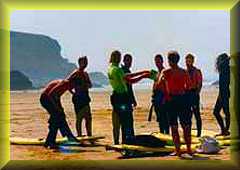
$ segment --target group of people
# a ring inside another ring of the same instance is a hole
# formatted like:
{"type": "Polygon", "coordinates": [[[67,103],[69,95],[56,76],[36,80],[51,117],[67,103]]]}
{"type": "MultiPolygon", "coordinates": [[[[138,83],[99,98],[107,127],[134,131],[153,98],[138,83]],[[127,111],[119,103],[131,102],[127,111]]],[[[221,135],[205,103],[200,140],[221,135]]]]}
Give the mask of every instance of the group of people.
{"type": "MultiPolygon", "coordinates": [[[[194,55],[188,53],[185,58],[186,69],[182,68],[178,65],[181,56],[175,51],[169,51],[167,57],[169,68],[164,68],[163,64],[164,62],[162,55],[158,54],[154,57],[155,64],[158,70],[146,70],[133,73],[130,70],[133,58],[130,54],[125,54],[123,58],[123,64],[120,66],[122,55],[119,51],[113,51],[110,56],[109,67],[107,72],[110,84],[113,90],[110,99],[112,107],[112,116],[113,136],[114,144],[120,144],[119,140],[120,128],[122,133],[122,144],[132,144],[136,143],[134,131],[134,121],[133,114],[134,108],[138,105],[133,91],[132,84],[136,83],[145,78],[148,78],[154,81],[152,92],[152,105],[154,108],[159,125],[160,133],[169,134],[169,129],[171,129],[172,138],[175,145],[176,151],[174,155],[181,156],[180,145],[180,139],[178,129],[178,121],[181,125],[183,130],[184,137],[187,147],[187,153],[192,156],[191,143],[191,137],[192,115],[194,114],[196,120],[197,132],[197,136],[201,137],[202,123],[200,109],[200,94],[202,86],[202,71],[194,66],[194,55]]],[[[90,105],[89,88],[92,87],[91,81],[85,69],[88,64],[87,57],[80,57],[78,61],[79,68],[75,70],[65,80],[55,80],[49,83],[43,91],[40,98],[40,102],[50,115],[49,122],[49,132],[46,140],[45,147],[56,148],[57,146],[55,142],[58,128],[63,136],[67,136],[70,141],[78,141],[71,131],[66,121],[64,111],[60,101],[60,98],[64,92],[69,91],[72,93],[72,100],[76,114],[76,127],[78,136],[82,136],[82,120],[85,119],[87,135],[92,137],[92,121],[90,105]]],[[[229,99],[230,93],[229,88],[230,78],[229,57],[225,52],[217,57],[216,67],[219,74],[219,94],[213,112],[221,129],[220,135],[229,135],[230,120],[229,103],[229,99]],[[222,108],[225,115],[225,124],[220,114],[222,108]]]]}

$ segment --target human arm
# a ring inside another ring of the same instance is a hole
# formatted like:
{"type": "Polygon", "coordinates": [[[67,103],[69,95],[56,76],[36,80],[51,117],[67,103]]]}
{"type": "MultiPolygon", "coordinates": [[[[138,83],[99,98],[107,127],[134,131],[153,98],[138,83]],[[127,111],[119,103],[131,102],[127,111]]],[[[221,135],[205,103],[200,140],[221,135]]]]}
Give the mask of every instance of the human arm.
{"type": "Polygon", "coordinates": [[[128,74],[125,75],[124,78],[129,84],[133,84],[138,82],[144,78],[149,78],[150,76],[150,72],[148,71],[142,71],[140,72],[128,74]]]}
{"type": "MultiPolygon", "coordinates": [[[[66,79],[66,80],[71,81],[69,82],[73,84],[73,82],[77,75],[77,71],[79,70],[75,69],[66,79]]],[[[72,88],[68,90],[70,91],[69,92],[73,95],[75,92],[75,90],[74,92],[72,88]]]]}
{"type": "Polygon", "coordinates": [[[89,76],[87,72],[85,72],[85,77],[87,88],[92,88],[92,83],[89,76]]]}
{"type": "Polygon", "coordinates": [[[78,69],[75,69],[71,74],[66,77],[66,80],[72,81],[77,75],[78,71],[78,69]]]}
{"type": "Polygon", "coordinates": [[[129,79],[139,76],[140,76],[145,73],[149,73],[149,71],[145,70],[144,71],[140,71],[133,73],[127,73],[125,77],[127,77],[129,79]]]}
{"type": "Polygon", "coordinates": [[[185,85],[185,91],[190,91],[193,87],[193,85],[191,81],[189,73],[186,71],[184,71],[184,75],[185,85]]]}
{"type": "Polygon", "coordinates": [[[202,74],[200,70],[198,70],[197,73],[197,85],[198,83],[197,90],[198,95],[199,94],[202,88],[202,83],[203,79],[202,74]]]}

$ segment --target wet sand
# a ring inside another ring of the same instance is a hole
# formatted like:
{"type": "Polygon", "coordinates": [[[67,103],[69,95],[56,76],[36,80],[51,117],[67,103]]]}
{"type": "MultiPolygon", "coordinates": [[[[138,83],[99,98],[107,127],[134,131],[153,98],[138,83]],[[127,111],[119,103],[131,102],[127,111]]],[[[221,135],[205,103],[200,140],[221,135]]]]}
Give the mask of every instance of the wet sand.
{"type": "MultiPolygon", "coordinates": [[[[44,109],[40,106],[39,99],[40,91],[29,92],[25,91],[19,92],[11,92],[11,130],[10,137],[42,138],[46,136],[48,132],[48,115],[44,109]]],[[[121,154],[113,151],[106,152],[104,146],[68,147],[59,151],[48,150],[41,146],[29,146],[11,145],[11,160],[114,160],[121,159],[121,154]]],[[[100,140],[99,143],[104,144],[112,144],[111,106],[109,100],[110,92],[92,92],[90,93],[92,100],[91,104],[93,121],[93,135],[105,136],[105,139],[100,140]]],[[[147,121],[151,98],[151,90],[136,90],[135,92],[138,103],[138,107],[134,110],[134,115],[135,133],[138,134],[148,132],[153,132],[158,131],[158,126],[155,120],[155,115],[153,114],[152,122],[147,121]]],[[[201,114],[203,122],[203,129],[212,130],[218,133],[219,129],[212,112],[217,96],[217,87],[209,87],[203,89],[201,95],[201,114]]],[[[66,93],[62,98],[62,101],[69,125],[75,135],[76,134],[75,125],[75,116],[70,93],[66,93]]],[[[221,150],[219,154],[215,155],[208,155],[208,159],[221,160],[230,160],[230,151],[228,146],[227,148],[221,150]]],[[[177,157],[154,155],[147,155],[149,156],[138,158],[130,158],[132,159],[155,160],[177,160],[177,157]]],[[[195,128],[195,120],[193,116],[193,128],[195,128]]],[[[85,128],[83,132],[85,133],[85,128]]]]}

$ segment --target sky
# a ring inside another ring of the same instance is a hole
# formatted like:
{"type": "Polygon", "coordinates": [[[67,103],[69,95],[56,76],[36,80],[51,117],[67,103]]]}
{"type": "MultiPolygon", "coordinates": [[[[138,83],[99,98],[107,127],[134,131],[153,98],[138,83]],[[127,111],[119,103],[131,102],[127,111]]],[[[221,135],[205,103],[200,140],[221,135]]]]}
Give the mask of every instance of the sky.
{"type": "Polygon", "coordinates": [[[57,40],[62,48],[61,54],[71,62],[76,63],[79,56],[87,55],[89,60],[88,71],[101,71],[106,73],[110,54],[114,50],[118,50],[124,54],[128,53],[133,55],[133,63],[132,70],[135,71],[145,69],[151,69],[155,68],[154,61],[154,56],[159,53],[164,56],[165,64],[168,68],[166,55],[169,50],[177,50],[181,57],[180,65],[185,68],[184,58],[187,53],[193,53],[196,57],[195,65],[202,70],[205,81],[215,81],[218,77],[214,67],[216,56],[226,51],[229,55],[230,49],[230,15],[228,11],[15,11],[11,14],[10,27],[12,31],[16,31],[47,35],[52,38],[57,40]]]}

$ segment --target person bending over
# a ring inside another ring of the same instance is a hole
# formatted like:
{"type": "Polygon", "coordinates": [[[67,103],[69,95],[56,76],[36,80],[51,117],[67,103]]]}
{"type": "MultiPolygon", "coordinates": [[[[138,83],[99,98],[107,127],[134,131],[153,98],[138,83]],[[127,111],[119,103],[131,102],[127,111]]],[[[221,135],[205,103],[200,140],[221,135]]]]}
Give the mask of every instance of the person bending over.
{"type": "Polygon", "coordinates": [[[44,146],[47,148],[53,149],[57,149],[58,147],[56,144],[56,137],[58,129],[60,129],[60,131],[63,137],[67,136],[70,141],[74,141],[78,142],[79,141],[75,138],[70,129],[65,118],[65,114],[62,106],[60,100],[61,95],[67,90],[71,89],[71,87],[69,83],[69,81],[63,80],[54,80],[49,83],[45,88],[41,94],[40,98],[40,102],[43,107],[47,110],[50,115],[50,117],[48,121],[49,125],[49,130],[44,146]]]}

